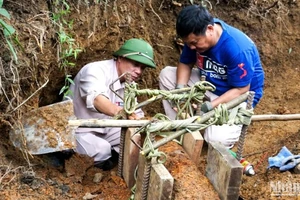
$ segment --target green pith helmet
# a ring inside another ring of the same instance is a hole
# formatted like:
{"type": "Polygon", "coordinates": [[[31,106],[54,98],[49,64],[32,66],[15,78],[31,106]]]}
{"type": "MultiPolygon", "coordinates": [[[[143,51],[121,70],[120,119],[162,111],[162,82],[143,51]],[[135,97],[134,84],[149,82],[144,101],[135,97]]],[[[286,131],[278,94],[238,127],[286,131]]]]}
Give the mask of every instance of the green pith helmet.
{"type": "Polygon", "coordinates": [[[113,53],[113,56],[119,56],[127,58],[131,60],[133,60],[146,65],[149,67],[154,68],[156,67],[155,63],[153,59],[153,49],[150,44],[145,41],[141,39],[139,39],[134,38],[126,41],[120,48],[120,49],[113,53]]]}

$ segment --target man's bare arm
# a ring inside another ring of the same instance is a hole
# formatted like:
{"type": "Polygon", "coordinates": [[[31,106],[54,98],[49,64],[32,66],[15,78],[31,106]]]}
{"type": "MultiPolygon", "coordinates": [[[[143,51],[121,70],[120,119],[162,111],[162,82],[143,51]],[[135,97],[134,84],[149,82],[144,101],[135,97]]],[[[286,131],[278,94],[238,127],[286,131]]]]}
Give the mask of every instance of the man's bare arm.
{"type": "Polygon", "coordinates": [[[115,104],[114,104],[106,97],[102,95],[98,95],[94,100],[94,107],[100,112],[109,116],[115,116],[121,109],[122,111],[122,107],[118,106],[115,104]]]}
{"type": "Polygon", "coordinates": [[[177,85],[187,85],[188,82],[190,78],[192,67],[193,65],[192,64],[188,65],[187,64],[179,63],[177,67],[177,75],[176,73],[177,79],[177,85]]]}
{"type": "MultiPolygon", "coordinates": [[[[95,98],[94,103],[94,107],[100,112],[109,116],[111,116],[113,117],[120,113],[121,110],[123,110],[123,108],[114,104],[108,99],[104,96],[103,95],[99,95],[95,98]]],[[[134,113],[133,113],[128,116],[128,119],[135,120],[135,119],[139,119],[139,116],[134,113]]]]}
{"type": "Polygon", "coordinates": [[[233,88],[229,90],[225,93],[211,102],[211,103],[213,107],[214,108],[218,106],[218,105],[222,103],[226,103],[234,99],[250,90],[250,85],[247,85],[247,86],[240,88],[233,88]]]}

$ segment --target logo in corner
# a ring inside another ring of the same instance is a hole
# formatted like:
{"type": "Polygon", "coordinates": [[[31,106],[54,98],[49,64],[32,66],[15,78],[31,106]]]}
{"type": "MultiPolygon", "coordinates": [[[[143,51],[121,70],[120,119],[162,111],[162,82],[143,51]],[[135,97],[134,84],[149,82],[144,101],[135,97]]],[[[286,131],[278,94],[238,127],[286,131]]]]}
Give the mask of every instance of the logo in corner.
{"type": "Polygon", "coordinates": [[[245,64],[244,63],[240,63],[239,65],[238,63],[238,67],[243,71],[243,73],[240,77],[240,79],[241,79],[247,75],[247,71],[243,68],[245,64]]]}

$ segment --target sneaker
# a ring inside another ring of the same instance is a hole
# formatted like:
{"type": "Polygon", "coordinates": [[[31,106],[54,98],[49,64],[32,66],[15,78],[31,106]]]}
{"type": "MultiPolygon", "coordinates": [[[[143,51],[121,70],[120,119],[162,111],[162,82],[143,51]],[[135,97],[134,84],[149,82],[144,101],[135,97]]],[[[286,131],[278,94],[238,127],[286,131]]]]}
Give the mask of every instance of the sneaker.
{"type": "Polygon", "coordinates": [[[54,167],[64,167],[65,163],[65,160],[70,159],[70,158],[74,153],[74,151],[72,150],[64,150],[64,151],[49,153],[44,155],[45,161],[49,164],[54,167]]]}
{"type": "Polygon", "coordinates": [[[61,151],[61,157],[66,160],[70,159],[75,153],[76,152],[72,149],[67,149],[69,150],[65,150],[61,151]]]}
{"type": "Polygon", "coordinates": [[[108,171],[114,168],[116,165],[117,164],[113,163],[114,162],[110,160],[112,159],[108,159],[104,161],[99,161],[94,163],[94,166],[103,170],[104,171],[108,171]]]}
{"type": "Polygon", "coordinates": [[[57,168],[64,167],[64,165],[65,163],[63,158],[61,158],[59,153],[55,152],[56,153],[51,153],[43,155],[44,161],[48,164],[52,166],[57,168]]]}
{"type": "Polygon", "coordinates": [[[112,162],[113,162],[116,163],[114,162],[118,163],[119,157],[119,153],[117,152],[113,149],[111,151],[111,158],[110,158],[112,162]]]}
{"type": "Polygon", "coordinates": [[[119,158],[119,153],[118,153],[114,150],[112,148],[111,153],[111,157],[108,159],[104,161],[99,161],[94,163],[94,166],[103,170],[106,171],[113,169],[116,165],[117,166],[119,158]]]}

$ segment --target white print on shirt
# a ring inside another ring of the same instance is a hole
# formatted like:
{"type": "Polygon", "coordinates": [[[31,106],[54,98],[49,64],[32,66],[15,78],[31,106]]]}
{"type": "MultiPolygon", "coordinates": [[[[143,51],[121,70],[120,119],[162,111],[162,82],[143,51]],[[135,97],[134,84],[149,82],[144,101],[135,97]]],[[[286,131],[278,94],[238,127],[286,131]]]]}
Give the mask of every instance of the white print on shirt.
{"type": "Polygon", "coordinates": [[[217,79],[223,79],[223,80],[227,79],[227,67],[226,65],[222,65],[211,60],[209,57],[201,55],[198,52],[197,54],[197,65],[200,70],[201,70],[201,74],[205,75],[206,76],[209,74],[210,77],[217,79]]]}

